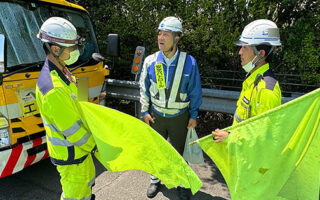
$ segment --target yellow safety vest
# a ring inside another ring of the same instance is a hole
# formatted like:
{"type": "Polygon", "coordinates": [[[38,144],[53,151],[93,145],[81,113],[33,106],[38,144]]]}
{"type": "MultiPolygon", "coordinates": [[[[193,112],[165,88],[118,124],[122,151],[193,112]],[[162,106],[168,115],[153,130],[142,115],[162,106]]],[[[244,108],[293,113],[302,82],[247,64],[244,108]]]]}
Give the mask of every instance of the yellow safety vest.
{"type": "Polygon", "coordinates": [[[54,164],[61,165],[77,164],[83,162],[95,145],[93,137],[81,120],[77,104],[77,85],[71,81],[52,63],[47,59],[38,78],[36,89],[36,99],[45,128],[47,141],[48,150],[51,157],[51,160],[54,164]]]}
{"type": "Polygon", "coordinates": [[[280,87],[272,72],[269,68],[269,64],[267,63],[259,68],[251,74],[245,80],[242,85],[242,90],[239,98],[237,102],[237,108],[235,112],[234,117],[233,124],[239,123],[244,120],[262,113],[277,106],[281,105],[281,92],[280,87]]]}

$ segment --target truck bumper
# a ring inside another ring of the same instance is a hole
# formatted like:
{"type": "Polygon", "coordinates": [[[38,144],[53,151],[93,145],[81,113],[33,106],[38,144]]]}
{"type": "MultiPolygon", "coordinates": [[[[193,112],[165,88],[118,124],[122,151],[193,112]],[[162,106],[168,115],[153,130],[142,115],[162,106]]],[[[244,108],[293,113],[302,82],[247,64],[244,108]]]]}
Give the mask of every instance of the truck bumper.
{"type": "Polygon", "coordinates": [[[48,157],[48,152],[46,146],[46,138],[44,135],[43,137],[32,140],[18,145],[10,149],[4,150],[5,151],[0,151],[0,178],[2,178],[20,171],[25,168],[35,163],[39,162],[39,161],[48,157]]]}

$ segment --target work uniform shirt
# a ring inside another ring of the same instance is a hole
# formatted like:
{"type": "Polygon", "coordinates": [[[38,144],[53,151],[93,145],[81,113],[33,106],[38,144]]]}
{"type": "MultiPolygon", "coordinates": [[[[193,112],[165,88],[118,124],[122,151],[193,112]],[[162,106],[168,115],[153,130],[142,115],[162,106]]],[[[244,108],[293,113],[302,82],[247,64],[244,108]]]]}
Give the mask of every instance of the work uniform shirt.
{"type": "Polygon", "coordinates": [[[152,100],[151,96],[154,97],[159,96],[159,92],[156,75],[155,64],[162,63],[165,82],[165,86],[164,90],[166,91],[166,101],[168,101],[169,92],[173,82],[176,68],[180,53],[178,49],[174,56],[175,58],[169,66],[165,61],[165,57],[162,51],[159,51],[147,57],[144,62],[140,82],[140,102],[142,106],[142,110],[141,111],[143,116],[149,113],[150,108],[159,115],[165,117],[175,117],[183,114],[187,109],[190,114],[190,118],[196,119],[198,112],[200,106],[202,102],[202,92],[199,72],[196,61],[191,55],[187,55],[184,68],[183,75],[180,81],[181,87],[179,88],[177,96],[181,99],[182,102],[189,102],[189,105],[183,108],[178,109],[176,108],[162,107],[155,104],[152,100]]]}
{"type": "Polygon", "coordinates": [[[46,131],[46,135],[48,150],[51,157],[51,160],[54,164],[61,165],[77,164],[82,162],[88,155],[94,147],[95,143],[91,134],[85,127],[82,121],[81,121],[77,97],[77,88],[75,78],[70,74],[67,76],[52,63],[47,59],[40,73],[36,87],[36,99],[44,125],[46,131]]]}
{"type": "Polygon", "coordinates": [[[277,106],[281,105],[281,92],[279,84],[277,80],[272,72],[269,68],[269,64],[267,63],[256,70],[251,74],[249,74],[245,80],[242,85],[242,90],[239,98],[237,102],[237,108],[234,115],[234,119],[233,124],[239,123],[244,120],[262,113],[277,106]],[[260,81],[255,86],[254,82],[258,80],[257,76],[261,76],[260,81]]]}

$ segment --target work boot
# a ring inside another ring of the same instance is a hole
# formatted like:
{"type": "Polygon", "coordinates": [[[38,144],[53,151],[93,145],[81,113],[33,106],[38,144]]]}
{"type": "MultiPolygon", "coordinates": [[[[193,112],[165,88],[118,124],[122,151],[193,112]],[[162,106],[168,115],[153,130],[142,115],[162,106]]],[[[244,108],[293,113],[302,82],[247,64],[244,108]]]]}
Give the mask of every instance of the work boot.
{"type": "Polygon", "coordinates": [[[154,198],[160,190],[160,182],[156,182],[158,183],[151,183],[148,188],[147,191],[147,197],[150,198],[154,198]]]}
{"type": "Polygon", "coordinates": [[[179,187],[177,188],[180,200],[191,200],[191,190],[187,188],[179,187]]]}

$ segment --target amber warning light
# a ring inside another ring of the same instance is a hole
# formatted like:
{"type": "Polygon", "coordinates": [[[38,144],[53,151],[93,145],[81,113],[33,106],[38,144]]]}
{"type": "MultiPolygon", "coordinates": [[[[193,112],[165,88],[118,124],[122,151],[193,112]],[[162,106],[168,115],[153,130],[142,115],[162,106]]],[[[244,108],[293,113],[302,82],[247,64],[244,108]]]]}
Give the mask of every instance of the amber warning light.
{"type": "Polygon", "coordinates": [[[141,71],[141,70],[143,63],[144,56],[145,52],[145,48],[141,46],[138,46],[136,49],[134,57],[132,66],[131,73],[135,74],[139,74],[141,71]]]}

